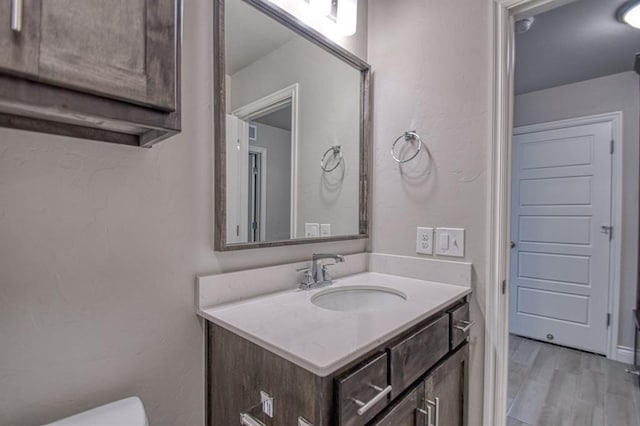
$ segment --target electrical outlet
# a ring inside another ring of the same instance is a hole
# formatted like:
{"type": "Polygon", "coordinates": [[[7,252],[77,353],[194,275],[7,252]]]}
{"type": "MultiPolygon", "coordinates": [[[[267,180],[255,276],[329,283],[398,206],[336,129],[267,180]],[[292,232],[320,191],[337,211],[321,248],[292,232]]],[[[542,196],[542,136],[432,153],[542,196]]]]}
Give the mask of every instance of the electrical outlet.
{"type": "Polygon", "coordinates": [[[433,228],[421,227],[417,227],[416,246],[416,253],[423,254],[433,254],[433,228]]]}
{"type": "Polygon", "coordinates": [[[305,238],[310,238],[319,237],[320,235],[320,225],[317,223],[305,223],[305,238]]]}
{"type": "Polygon", "coordinates": [[[464,250],[465,238],[464,236],[465,230],[461,228],[436,228],[436,246],[435,251],[437,255],[460,257],[464,257],[464,250]]]}
{"type": "Polygon", "coordinates": [[[321,224],[320,227],[320,236],[323,237],[327,237],[331,236],[331,224],[321,224]]]}

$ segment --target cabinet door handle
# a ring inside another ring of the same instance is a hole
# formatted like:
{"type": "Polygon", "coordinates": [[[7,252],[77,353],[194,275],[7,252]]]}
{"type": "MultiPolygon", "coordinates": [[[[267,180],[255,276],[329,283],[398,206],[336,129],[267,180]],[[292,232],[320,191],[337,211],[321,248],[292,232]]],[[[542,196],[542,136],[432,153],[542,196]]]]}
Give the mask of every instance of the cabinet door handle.
{"type": "Polygon", "coordinates": [[[438,397],[434,397],[434,401],[426,400],[427,406],[427,410],[428,426],[439,426],[439,403],[440,401],[438,397]],[[433,411],[435,411],[435,423],[431,423],[432,415],[432,408],[433,406],[433,411]]]}
{"type": "Polygon", "coordinates": [[[23,3],[23,0],[12,0],[11,19],[11,29],[16,32],[21,32],[22,28],[23,3]]]}
{"type": "Polygon", "coordinates": [[[475,324],[475,322],[473,321],[458,321],[458,323],[453,327],[463,332],[464,333],[468,332],[475,324]]]}
{"type": "Polygon", "coordinates": [[[357,414],[361,416],[365,414],[369,410],[392,391],[392,386],[390,385],[384,388],[379,387],[374,385],[369,385],[374,389],[380,392],[375,395],[372,399],[365,403],[356,399],[352,399],[354,403],[355,403],[360,407],[357,411],[357,414]]]}
{"type": "Polygon", "coordinates": [[[259,420],[254,418],[254,417],[247,413],[241,413],[240,416],[240,425],[245,426],[265,426],[265,424],[259,420]]]}

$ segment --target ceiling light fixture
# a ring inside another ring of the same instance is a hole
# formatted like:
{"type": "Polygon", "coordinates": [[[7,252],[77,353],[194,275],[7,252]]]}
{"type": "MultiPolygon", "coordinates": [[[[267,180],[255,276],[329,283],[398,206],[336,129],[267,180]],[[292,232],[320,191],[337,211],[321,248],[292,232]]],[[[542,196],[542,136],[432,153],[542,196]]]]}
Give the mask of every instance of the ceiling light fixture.
{"type": "Polygon", "coordinates": [[[617,12],[617,19],[621,22],[638,29],[640,29],[640,0],[633,0],[627,2],[620,7],[617,12]]]}

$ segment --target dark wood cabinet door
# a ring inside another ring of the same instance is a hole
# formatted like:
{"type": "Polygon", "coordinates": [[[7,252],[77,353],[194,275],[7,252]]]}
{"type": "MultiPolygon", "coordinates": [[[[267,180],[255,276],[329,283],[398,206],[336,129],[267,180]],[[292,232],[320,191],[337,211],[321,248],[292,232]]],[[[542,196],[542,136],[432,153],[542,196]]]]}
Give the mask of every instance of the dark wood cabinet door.
{"type": "Polygon", "coordinates": [[[424,401],[424,382],[421,383],[397,402],[380,416],[374,420],[371,426],[427,426],[425,412],[420,408],[421,401],[424,401]]]}
{"type": "MultiPolygon", "coordinates": [[[[176,44],[177,0],[40,0],[40,32],[38,48],[38,79],[48,83],[172,112],[176,107],[176,74],[177,52],[176,44]]],[[[32,11],[25,9],[25,16],[30,15],[32,11]]]]}
{"type": "Polygon", "coordinates": [[[2,0],[0,4],[0,36],[0,71],[18,75],[36,75],[38,70],[39,11],[40,5],[40,0],[22,0],[22,12],[21,27],[19,31],[13,30],[11,26],[13,8],[17,6],[17,3],[10,0],[2,0]]]}
{"type": "Polygon", "coordinates": [[[437,426],[466,426],[466,394],[468,363],[468,344],[465,344],[444,362],[435,368],[425,380],[425,399],[423,403],[424,410],[430,415],[431,419],[427,419],[427,424],[437,426]]]}

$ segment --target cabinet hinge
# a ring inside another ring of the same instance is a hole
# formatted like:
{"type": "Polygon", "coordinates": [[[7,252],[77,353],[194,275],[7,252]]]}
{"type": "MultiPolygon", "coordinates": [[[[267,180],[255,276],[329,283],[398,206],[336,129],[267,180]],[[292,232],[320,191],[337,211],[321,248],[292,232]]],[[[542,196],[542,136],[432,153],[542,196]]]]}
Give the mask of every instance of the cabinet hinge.
{"type": "Polygon", "coordinates": [[[501,290],[503,295],[506,294],[506,280],[503,280],[502,283],[502,288],[501,290]]]}
{"type": "Polygon", "coordinates": [[[610,327],[611,323],[611,314],[609,313],[607,313],[606,320],[606,326],[609,327],[610,327]]]}
{"type": "Polygon", "coordinates": [[[610,154],[613,154],[614,152],[614,140],[611,140],[610,143],[610,154]]]}

